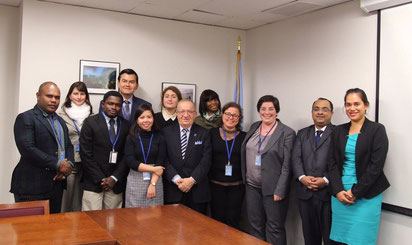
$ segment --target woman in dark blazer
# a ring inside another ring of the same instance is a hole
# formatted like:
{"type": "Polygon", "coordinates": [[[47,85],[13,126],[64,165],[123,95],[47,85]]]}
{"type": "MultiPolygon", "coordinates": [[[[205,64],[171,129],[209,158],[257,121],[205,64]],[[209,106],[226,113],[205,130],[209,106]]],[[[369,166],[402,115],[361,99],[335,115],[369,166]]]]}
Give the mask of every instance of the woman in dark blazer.
{"type": "Polygon", "coordinates": [[[286,233],[284,225],[286,218],[288,207],[288,194],[291,180],[290,165],[291,151],[295,135],[295,132],[290,128],[282,123],[277,117],[280,108],[278,99],[270,95],[267,95],[260,98],[257,104],[257,109],[262,120],[257,122],[253,123],[243,142],[241,150],[241,165],[243,181],[246,185],[246,202],[248,218],[250,225],[250,231],[253,236],[269,242],[273,244],[282,245],[286,244],[286,233]]]}
{"type": "Polygon", "coordinates": [[[332,136],[332,143],[330,152],[328,177],[332,193],[332,225],[330,237],[334,241],[346,244],[376,244],[380,218],[382,199],[382,192],[389,187],[389,183],[384,174],[383,169],[388,149],[388,140],[384,126],[378,123],[369,121],[365,115],[369,105],[367,97],[364,91],[358,88],[347,90],[345,97],[345,105],[346,115],[352,120],[348,123],[340,125],[334,129],[332,136]]]}

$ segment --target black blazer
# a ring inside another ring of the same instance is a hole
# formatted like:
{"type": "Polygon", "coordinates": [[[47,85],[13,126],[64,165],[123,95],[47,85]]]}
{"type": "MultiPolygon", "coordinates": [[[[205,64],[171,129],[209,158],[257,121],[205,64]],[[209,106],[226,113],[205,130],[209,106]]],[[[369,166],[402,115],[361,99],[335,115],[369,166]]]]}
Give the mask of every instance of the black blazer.
{"type": "MultiPolygon", "coordinates": [[[[290,187],[291,173],[290,169],[291,153],[295,136],[295,132],[290,128],[277,119],[278,123],[277,128],[271,136],[265,147],[262,151],[261,154],[262,191],[263,195],[273,195],[275,194],[283,198],[287,197],[290,187]]],[[[259,121],[252,124],[242,144],[241,151],[241,165],[243,181],[246,183],[246,144],[250,138],[263,122],[259,121]]]]}
{"type": "MultiPolygon", "coordinates": [[[[24,194],[37,195],[52,192],[54,184],[64,184],[66,181],[52,181],[57,172],[58,153],[58,145],[52,128],[49,123],[47,118],[44,117],[42,112],[37,105],[34,108],[18,115],[14,125],[14,134],[17,147],[21,156],[20,160],[15,168],[13,172],[10,192],[18,194],[24,194]]],[[[64,145],[66,157],[69,161],[74,162],[73,146],[69,138],[67,127],[63,119],[56,114],[64,133],[64,145]]]]}
{"type": "Polygon", "coordinates": [[[190,132],[189,139],[184,160],[182,159],[181,152],[180,126],[177,124],[164,128],[163,133],[166,140],[168,160],[166,166],[165,197],[166,202],[171,203],[179,202],[182,198],[183,193],[178,188],[172,181],[172,178],[178,173],[182,178],[193,177],[197,183],[191,188],[192,196],[192,201],[196,203],[204,203],[210,201],[210,193],[208,179],[208,174],[211,164],[211,158],[212,150],[209,132],[205,129],[195,124],[192,125],[190,132]]]}
{"type": "MultiPolygon", "coordinates": [[[[369,120],[366,118],[357,140],[355,154],[357,183],[352,186],[352,193],[357,199],[361,198],[365,198],[369,199],[374,197],[386,190],[390,185],[383,171],[385,161],[388,150],[388,140],[385,129],[383,125],[369,120]]],[[[332,136],[332,143],[329,158],[329,178],[332,194],[335,195],[340,191],[344,190],[341,178],[342,176],[345,149],[351,123],[344,124],[340,125],[334,129],[332,136]]]]}
{"type": "Polygon", "coordinates": [[[125,190],[126,177],[128,173],[128,168],[126,164],[123,160],[124,146],[128,134],[129,124],[125,119],[118,117],[117,121],[119,138],[115,146],[115,151],[118,152],[117,163],[113,164],[108,163],[109,159],[110,151],[112,151],[112,144],[109,137],[108,128],[106,121],[102,114],[100,113],[86,119],[82,127],[80,138],[80,154],[84,168],[84,174],[83,178],[84,182],[84,189],[88,191],[99,192],[103,191],[100,184],[103,179],[112,175],[116,177],[118,180],[113,189],[114,193],[120,193],[125,190]],[[120,120],[121,122],[121,129],[120,126],[120,120]]]}
{"type": "Polygon", "coordinates": [[[332,139],[332,131],[335,126],[330,123],[326,128],[321,137],[318,146],[316,146],[315,125],[309,126],[298,131],[294,144],[292,154],[292,165],[294,178],[297,183],[296,194],[299,199],[305,200],[309,199],[313,196],[323,201],[330,201],[330,192],[327,186],[317,191],[313,191],[309,189],[297,179],[302,175],[318,177],[324,177],[328,178],[327,174],[328,168],[328,159],[331,141],[332,139]]]}

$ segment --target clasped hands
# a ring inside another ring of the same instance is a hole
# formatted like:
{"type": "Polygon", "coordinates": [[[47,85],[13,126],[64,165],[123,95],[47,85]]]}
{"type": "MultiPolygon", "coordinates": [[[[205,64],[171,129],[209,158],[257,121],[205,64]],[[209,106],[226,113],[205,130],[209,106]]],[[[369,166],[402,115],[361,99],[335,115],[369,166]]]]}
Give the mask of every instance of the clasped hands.
{"type": "Polygon", "coordinates": [[[195,183],[195,182],[192,178],[188,177],[189,178],[180,178],[180,179],[176,181],[176,185],[178,186],[179,190],[186,193],[189,192],[192,187],[195,183]]]}
{"type": "Polygon", "coordinates": [[[61,161],[59,166],[57,174],[54,176],[53,180],[62,180],[64,179],[71,174],[72,170],[72,165],[66,160],[68,159],[63,159],[65,160],[61,161]]]}
{"type": "Polygon", "coordinates": [[[349,206],[349,205],[354,204],[356,198],[353,194],[350,188],[349,190],[345,191],[343,190],[337,193],[336,196],[336,197],[340,202],[349,206]]]}
{"type": "Polygon", "coordinates": [[[319,191],[317,190],[324,188],[322,187],[326,186],[326,181],[321,177],[305,176],[301,178],[300,182],[304,184],[307,188],[314,191],[319,191]]]}
{"type": "Polygon", "coordinates": [[[109,176],[109,177],[103,179],[101,183],[101,186],[104,191],[108,191],[112,190],[116,182],[115,181],[112,177],[109,176]]]}

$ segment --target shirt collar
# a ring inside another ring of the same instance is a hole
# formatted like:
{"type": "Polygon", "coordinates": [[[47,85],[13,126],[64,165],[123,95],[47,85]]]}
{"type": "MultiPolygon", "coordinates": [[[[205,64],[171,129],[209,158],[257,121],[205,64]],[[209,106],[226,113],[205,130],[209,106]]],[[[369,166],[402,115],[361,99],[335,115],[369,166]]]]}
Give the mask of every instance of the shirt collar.
{"type": "Polygon", "coordinates": [[[316,128],[316,126],[314,127],[315,131],[315,135],[318,130],[322,130],[323,133],[326,129],[328,125],[324,126],[323,128],[319,129],[316,128]]]}
{"type": "Polygon", "coordinates": [[[53,119],[55,117],[55,113],[49,114],[44,111],[37,103],[36,105],[41,112],[44,117],[49,117],[50,115],[53,119]]]}
{"type": "Polygon", "coordinates": [[[127,101],[131,102],[130,103],[130,105],[132,105],[133,99],[133,95],[128,99],[126,99],[123,97],[123,104],[126,104],[124,102],[127,101]]]}
{"type": "Polygon", "coordinates": [[[174,121],[176,118],[176,111],[173,115],[169,115],[166,110],[167,109],[162,108],[162,115],[166,122],[167,121],[170,119],[174,121]]]}
{"type": "MultiPolygon", "coordinates": [[[[100,113],[104,116],[106,123],[110,123],[109,122],[111,118],[107,116],[104,112],[100,113]]],[[[115,121],[116,124],[117,122],[117,116],[113,118],[115,121]]]]}
{"type": "MultiPolygon", "coordinates": [[[[189,134],[192,126],[191,126],[186,129],[188,132],[189,134]]],[[[179,123],[180,132],[184,129],[179,123]]]]}

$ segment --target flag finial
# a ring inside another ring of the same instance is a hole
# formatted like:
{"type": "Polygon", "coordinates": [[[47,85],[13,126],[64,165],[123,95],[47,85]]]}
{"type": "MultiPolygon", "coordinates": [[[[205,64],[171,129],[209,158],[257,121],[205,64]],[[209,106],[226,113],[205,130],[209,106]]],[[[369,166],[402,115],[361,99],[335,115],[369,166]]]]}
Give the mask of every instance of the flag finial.
{"type": "Polygon", "coordinates": [[[241,39],[239,35],[238,37],[237,43],[238,45],[238,51],[242,50],[241,49],[241,39]]]}

